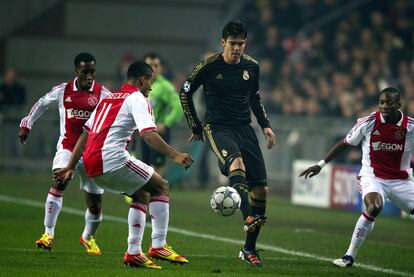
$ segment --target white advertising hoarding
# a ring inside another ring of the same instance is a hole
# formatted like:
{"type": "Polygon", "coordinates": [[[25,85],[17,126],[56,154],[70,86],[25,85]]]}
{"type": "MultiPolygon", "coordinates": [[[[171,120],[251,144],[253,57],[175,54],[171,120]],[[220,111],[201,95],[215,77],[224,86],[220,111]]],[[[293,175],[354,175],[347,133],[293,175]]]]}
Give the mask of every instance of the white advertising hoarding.
{"type": "Polygon", "coordinates": [[[292,177],[292,202],[295,204],[312,206],[328,208],[330,204],[330,183],[332,171],[331,169],[331,165],[326,165],[323,169],[318,175],[311,178],[306,179],[306,181],[304,177],[299,177],[300,173],[305,170],[310,166],[315,165],[318,161],[300,160],[295,160],[293,164],[292,177]]]}

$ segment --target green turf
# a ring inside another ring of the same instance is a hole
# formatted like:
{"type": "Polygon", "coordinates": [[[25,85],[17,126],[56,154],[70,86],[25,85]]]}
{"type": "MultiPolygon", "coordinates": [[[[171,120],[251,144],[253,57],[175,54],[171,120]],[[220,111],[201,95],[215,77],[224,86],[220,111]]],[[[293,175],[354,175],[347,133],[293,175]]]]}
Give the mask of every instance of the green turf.
{"type": "MultiPolygon", "coordinates": [[[[163,262],[158,262],[164,269],[156,271],[126,268],[122,265],[122,256],[126,249],[127,224],[117,219],[126,220],[128,207],[121,196],[110,193],[104,194],[104,219],[96,237],[103,253],[101,256],[88,256],[79,244],[79,237],[84,225],[82,216],[61,211],[56,229],[55,244],[51,252],[35,249],[34,242],[43,232],[43,204],[52,178],[44,174],[30,174],[0,173],[0,197],[5,195],[37,202],[18,203],[0,198],[0,276],[77,276],[81,275],[120,276],[136,275],[145,276],[250,276],[255,273],[264,276],[394,276],[407,276],[414,273],[414,262],[412,264],[414,221],[388,217],[380,217],[377,221],[374,231],[359,252],[358,261],[363,266],[344,269],[331,266],[331,259],[341,256],[348,246],[353,227],[359,215],[355,213],[294,206],[287,200],[270,196],[268,203],[268,221],[262,232],[258,243],[267,250],[261,253],[264,264],[262,269],[257,270],[238,260],[237,255],[244,237],[239,215],[224,218],[216,215],[209,209],[209,199],[210,191],[185,191],[172,188],[171,198],[170,224],[172,228],[168,236],[168,241],[178,252],[188,256],[190,263],[184,266],[177,266],[163,262]],[[368,265],[394,271],[397,275],[367,268],[368,265]],[[312,256],[304,257],[304,253],[312,256]],[[115,220],[108,216],[114,216],[115,220]]],[[[82,213],[85,209],[83,195],[78,189],[77,182],[73,182],[64,194],[64,207],[76,209],[82,213]]],[[[149,245],[150,228],[146,230],[143,246],[146,250],[149,245]]]]}

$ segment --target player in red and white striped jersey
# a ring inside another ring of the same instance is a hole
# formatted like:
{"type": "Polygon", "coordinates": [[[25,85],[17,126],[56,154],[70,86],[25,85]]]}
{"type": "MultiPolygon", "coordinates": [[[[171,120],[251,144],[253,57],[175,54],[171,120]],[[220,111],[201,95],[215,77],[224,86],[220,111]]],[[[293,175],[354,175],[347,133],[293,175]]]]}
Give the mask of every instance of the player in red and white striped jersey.
{"type": "Polygon", "coordinates": [[[363,152],[362,165],[358,178],[360,191],[362,195],[365,209],[356,224],[348,250],[342,258],[334,260],[334,265],[342,267],[352,266],[358,250],[368,235],[373,229],[375,220],[383,208],[385,199],[388,199],[407,213],[414,214],[414,183],[410,166],[410,161],[414,151],[414,119],[405,115],[400,111],[401,105],[399,89],[388,87],[380,92],[378,105],[379,111],[358,120],[356,124],[348,133],[344,140],[339,141],[318,164],[310,167],[300,174],[300,176],[311,177],[318,174],[326,163],[332,160],[351,146],[356,146],[361,143],[363,152]]]}
{"type": "MultiPolygon", "coordinates": [[[[83,126],[90,116],[100,100],[104,98],[110,94],[109,90],[95,81],[96,61],[94,57],[88,53],[80,53],[74,59],[76,78],[68,83],[63,83],[57,86],[53,87],[51,91],[37,101],[30,111],[28,115],[21,120],[20,127],[19,137],[22,144],[26,144],[27,139],[35,121],[40,118],[45,111],[52,105],[57,105],[59,109],[60,125],[60,136],[57,145],[57,151],[54,158],[52,170],[55,171],[66,166],[76,143],[83,130],[83,126]]],[[[87,178],[82,163],[78,168],[80,179],[80,185],[86,194],[87,204],[88,208],[85,215],[85,229],[81,237],[81,241],[85,246],[89,254],[99,254],[100,252],[94,241],[93,237],[99,224],[102,219],[101,210],[101,202],[103,190],[92,181],[87,178]]],[[[45,205],[45,217],[44,219],[45,231],[41,238],[36,241],[37,246],[43,248],[50,250],[53,243],[54,231],[58,216],[62,206],[63,200],[63,193],[67,186],[68,182],[61,183],[53,182],[47,197],[45,205]]]]}
{"type": "Polygon", "coordinates": [[[177,254],[166,242],[169,217],[169,187],[168,182],[155,172],[153,168],[131,156],[127,150],[128,145],[134,132],[138,130],[140,134],[149,145],[172,159],[187,168],[193,163],[190,154],[178,152],[164,141],[158,134],[153,115],[151,106],[147,99],[154,79],[154,73],[151,67],[143,62],[136,62],[130,65],[127,75],[128,82],[122,86],[120,90],[103,99],[84,126],[85,130],[79,139],[67,167],[59,171],[57,178],[64,181],[70,179],[76,164],[82,154],[87,175],[99,185],[109,190],[130,196],[133,200],[130,207],[128,218],[129,229],[128,242],[128,249],[124,257],[124,263],[133,266],[138,266],[156,269],[160,267],[147,258],[143,253],[141,246],[145,225],[147,205],[140,192],[145,191],[150,193],[151,197],[149,208],[152,218],[152,244],[149,251],[151,257],[167,260],[176,263],[188,263],[187,259],[177,254]]]}

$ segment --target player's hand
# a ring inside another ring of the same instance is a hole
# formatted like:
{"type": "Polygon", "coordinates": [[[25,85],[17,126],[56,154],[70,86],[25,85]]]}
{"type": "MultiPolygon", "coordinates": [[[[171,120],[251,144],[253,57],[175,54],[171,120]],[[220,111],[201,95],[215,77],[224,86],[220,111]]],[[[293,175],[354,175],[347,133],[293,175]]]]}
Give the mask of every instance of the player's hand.
{"type": "Polygon", "coordinates": [[[24,131],[26,130],[20,129],[19,134],[18,132],[18,136],[20,140],[21,144],[25,145],[27,142],[28,132],[24,131]]]}
{"type": "Polygon", "coordinates": [[[203,141],[203,135],[202,133],[196,134],[192,133],[191,137],[189,138],[188,142],[197,141],[203,141]]]}
{"type": "Polygon", "coordinates": [[[268,149],[271,149],[276,142],[276,137],[271,128],[268,127],[263,129],[263,133],[265,136],[268,143],[267,146],[268,149]]]}
{"type": "Polygon", "coordinates": [[[310,178],[320,173],[321,169],[322,168],[318,165],[314,165],[303,171],[299,176],[300,177],[305,176],[305,179],[310,178]]]}
{"type": "Polygon", "coordinates": [[[59,169],[55,171],[54,170],[53,176],[54,174],[54,180],[58,183],[66,183],[70,181],[74,173],[74,171],[73,169],[63,168],[64,169],[59,169]]]}
{"type": "Polygon", "coordinates": [[[174,161],[179,164],[183,165],[185,169],[187,169],[192,165],[193,161],[193,159],[191,155],[187,153],[184,153],[178,152],[176,156],[174,157],[174,161]]]}

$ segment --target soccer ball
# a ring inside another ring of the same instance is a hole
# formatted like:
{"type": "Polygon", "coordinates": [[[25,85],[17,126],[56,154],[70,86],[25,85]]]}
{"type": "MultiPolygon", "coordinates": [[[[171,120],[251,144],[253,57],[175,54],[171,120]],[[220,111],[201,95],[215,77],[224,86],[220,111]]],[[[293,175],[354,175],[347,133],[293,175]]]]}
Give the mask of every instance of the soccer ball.
{"type": "Polygon", "coordinates": [[[228,186],[223,186],[216,189],[211,195],[210,204],[214,212],[222,216],[227,216],[234,215],[235,211],[239,209],[241,204],[241,200],[240,196],[237,191],[233,188],[228,186]]]}

